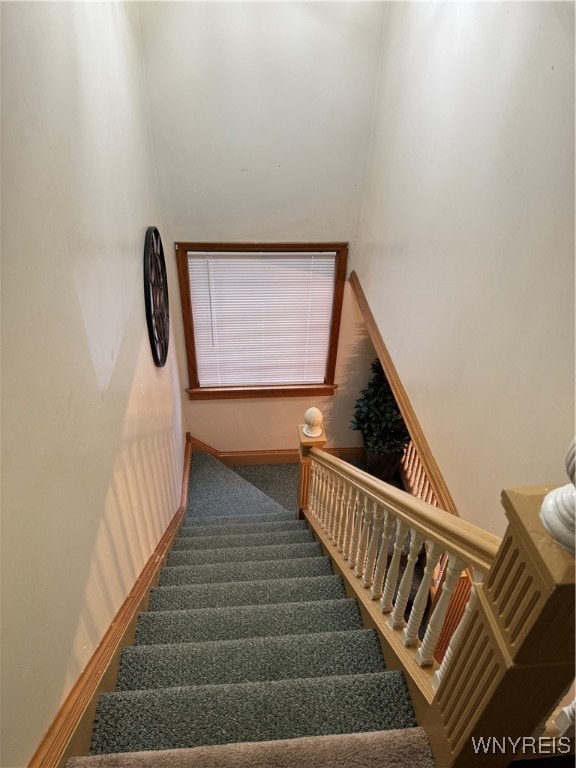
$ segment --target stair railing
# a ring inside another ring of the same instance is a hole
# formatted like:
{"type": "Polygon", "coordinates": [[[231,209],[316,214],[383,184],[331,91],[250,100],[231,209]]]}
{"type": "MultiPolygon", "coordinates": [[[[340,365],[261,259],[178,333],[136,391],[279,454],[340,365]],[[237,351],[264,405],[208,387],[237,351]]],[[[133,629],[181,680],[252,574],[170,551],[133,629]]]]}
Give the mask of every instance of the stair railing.
{"type": "MultiPolygon", "coordinates": [[[[301,475],[300,506],[324,542],[337,551],[344,570],[349,573],[373,612],[378,614],[394,653],[411,672],[411,676],[426,705],[430,704],[445,668],[438,665],[434,658],[434,652],[446,617],[449,601],[457,581],[466,568],[472,568],[479,577],[489,571],[501,539],[426,502],[381,481],[352,465],[321,450],[325,442],[324,433],[312,437],[313,427],[305,424],[301,429],[301,475]],[[421,638],[421,628],[429,603],[430,586],[437,563],[446,552],[448,563],[441,593],[421,638]],[[417,593],[413,594],[412,584],[417,561],[423,546],[426,550],[426,565],[417,593]]],[[[305,417],[309,422],[313,415],[308,410],[305,417]]]]}
{"type": "MultiPolygon", "coordinates": [[[[399,472],[404,489],[414,496],[437,508],[441,507],[433,487],[432,481],[423,462],[416,444],[411,440],[405,450],[400,463],[399,472]]],[[[460,575],[454,589],[442,631],[438,639],[434,656],[437,661],[441,663],[449,642],[458,624],[461,620],[470,596],[473,573],[466,571],[460,575]]],[[[430,592],[433,607],[436,601],[441,595],[441,589],[449,558],[445,552],[441,557],[434,571],[430,592]]],[[[445,510],[455,514],[455,506],[445,510]]]]}
{"type": "Polygon", "coordinates": [[[529,736],[554,705],[574,677],[574,556],[550,538],[539,519],[541,501],[547,489],[511,490],[503,492],[503,504],[510,523],[503,539],[379,480],[322,450],[326,440],[317,409],[308,409],[305,424],[299,427],[301,467],[300,508],[336,567],[345,578],[350,593],[358,598],[365,620],[378,628],[388,665],[404,668],[419,723],[427,729],[437,763],[444,768],[508,765],[510,750],[486,755],[481,737],[518,739],[529,736]],[[474,581],[464,613],[440,665],[433,659],[454,587],[465,568],[473,571],[474,581]],[[445,552],[449,560],[441,593],[423,631],[431,579],[438,560],[445,552]],[[412,585],[416,562],[423,546],[427,564],[415,595],[412,585]],[[527,702],[526,690],[539,692],[527,702]],[[313,410],[314,428],[308,426],[313,410]]]}

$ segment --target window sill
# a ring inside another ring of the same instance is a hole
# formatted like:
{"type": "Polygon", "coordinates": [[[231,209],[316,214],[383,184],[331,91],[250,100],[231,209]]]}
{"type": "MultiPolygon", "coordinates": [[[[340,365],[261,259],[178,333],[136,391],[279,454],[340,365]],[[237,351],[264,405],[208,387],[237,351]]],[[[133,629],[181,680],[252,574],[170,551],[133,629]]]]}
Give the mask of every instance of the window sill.
{"type": "Polygon", "coordinates": [[[311,385],[293,385],[250,387],[212,387],[192,388],[186,389],[190,400],[213,399],[246,399],[253,398],[286,397],[329,396],[334,395],[336,388],[335,384],[313,384],[311,385]]]}

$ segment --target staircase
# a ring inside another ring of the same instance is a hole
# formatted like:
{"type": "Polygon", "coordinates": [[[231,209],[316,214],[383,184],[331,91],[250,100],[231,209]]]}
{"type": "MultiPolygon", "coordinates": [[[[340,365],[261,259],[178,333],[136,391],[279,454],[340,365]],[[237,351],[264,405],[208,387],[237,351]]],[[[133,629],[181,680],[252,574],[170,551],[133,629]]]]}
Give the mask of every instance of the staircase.
{"type": "Polygon", "coordinates": [[[346,596],[344,586],[306,524],[209,454],[193,453],[187,514],[149,601],[149,610],[139,617],[135,645],[123,651],[115,691],[100,696],[94,727],[90,756],[70,759],[67,768],[117,768],[143,766],[170,768],[254,768],[293,766],[379,768],[434,768],[425,734],[416,724],[403,672],[386,670],[376,632],[363,627],[357,603],[346,596]]]}

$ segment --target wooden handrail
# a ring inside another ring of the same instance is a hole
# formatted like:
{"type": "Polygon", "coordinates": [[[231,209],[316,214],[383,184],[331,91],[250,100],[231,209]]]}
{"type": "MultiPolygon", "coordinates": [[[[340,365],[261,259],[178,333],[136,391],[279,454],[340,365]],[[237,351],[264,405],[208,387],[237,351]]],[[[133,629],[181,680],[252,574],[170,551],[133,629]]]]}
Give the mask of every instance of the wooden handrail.
{"type": "Polygon", "coordinates": [[[388,507],[394,515],[425,536],[427,540],[435,541],[462,560],[484,573],[488,571],[493,562],[501,542],[501,538],[443,510],[429,504],[404,491],[381,481],[364,471],[313,447],[308,452],[308,456],[319,464],[329,468],[337,475],[358,487],[373,500],[388,507]]]}
{"type": "Polygon", "coordinates": [[[440,507],[451,514],[458,515],[458,510],[425,436],[422,428],[375,320],[356,272],[352,270],[349,281],[365,324],[369,336],[393,393],[432,489],[440,507]]]}

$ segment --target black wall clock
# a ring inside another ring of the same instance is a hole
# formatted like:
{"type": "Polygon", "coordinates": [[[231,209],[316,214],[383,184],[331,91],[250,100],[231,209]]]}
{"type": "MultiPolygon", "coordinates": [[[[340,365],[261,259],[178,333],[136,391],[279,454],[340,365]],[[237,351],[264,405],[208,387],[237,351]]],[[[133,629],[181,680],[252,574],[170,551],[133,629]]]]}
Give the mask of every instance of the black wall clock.
{"type": "Polygon", "coordinates": [[[149,227],[146,232],[144,251],[144,290],[146,317],[152,354],[155,364],[159,367],[163,367],[166,363],[169,341],[169,306],[167,276],[162,241],[157,227],[149,227]]]}

